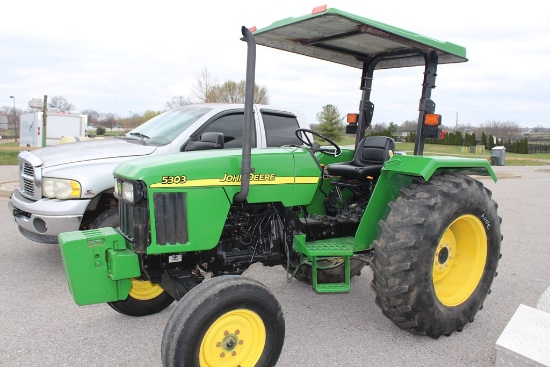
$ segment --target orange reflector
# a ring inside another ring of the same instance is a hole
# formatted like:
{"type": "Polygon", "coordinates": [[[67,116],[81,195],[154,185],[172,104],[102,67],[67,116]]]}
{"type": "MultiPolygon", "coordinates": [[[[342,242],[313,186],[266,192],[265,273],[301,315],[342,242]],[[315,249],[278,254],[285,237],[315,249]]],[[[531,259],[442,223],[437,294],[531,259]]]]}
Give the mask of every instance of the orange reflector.
{"type": "Polygon", "coordinates": [[[249,28],[250,32],[252,32],[252,33],[256,31],[258,29],[256,28],[258,27],[254,26],[249,28]]]}
{"type": "Polygon", "coordinates": [[[435,114],[426,114],[425,117],[424,121],[424,125],[436,126],[441,124],[441,115],[435,114]]]}
{"type": "Polygon", "coordinates": [[[315,14],[325,12],[327,9],[327,5],[321,5],[323,6],[319,6],[314,8],[313,9],[311,14],[315,14]]]}
{"type": "Polygon", "coordinates": [[[358,114],[354,113],[348,113],[347,116],[347,123],[350,124],[354,124],[358,123],[358,114]]]}

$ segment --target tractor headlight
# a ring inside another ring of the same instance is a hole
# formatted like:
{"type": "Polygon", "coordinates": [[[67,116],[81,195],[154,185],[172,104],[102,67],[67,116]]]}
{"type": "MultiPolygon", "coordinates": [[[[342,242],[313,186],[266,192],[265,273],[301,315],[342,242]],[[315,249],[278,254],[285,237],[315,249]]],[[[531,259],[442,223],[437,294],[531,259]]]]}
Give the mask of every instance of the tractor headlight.
{"type": "Polygon", "coordinates": [[[132,203],[140,203],[142,196],[142,192],[141,187],[138,182],[124,181],[115,178],[115,186],[114,184],[115,195],[119,198],[127,202],[132,203]]]}
{"type": "Polygon", "coordinates": [[[73,199],[80,198],[81,194],[81,187],[80,183],[74,180],[51,178],[44,177],[42,183],[43,196],[48,198],[67,199],[73,199]]]}
{"type": "Polygon", "coordinates": [[[133,203],[134,201],[134,186],[129,182],[122,182],[121,196],[123,200],[133,203]]]}

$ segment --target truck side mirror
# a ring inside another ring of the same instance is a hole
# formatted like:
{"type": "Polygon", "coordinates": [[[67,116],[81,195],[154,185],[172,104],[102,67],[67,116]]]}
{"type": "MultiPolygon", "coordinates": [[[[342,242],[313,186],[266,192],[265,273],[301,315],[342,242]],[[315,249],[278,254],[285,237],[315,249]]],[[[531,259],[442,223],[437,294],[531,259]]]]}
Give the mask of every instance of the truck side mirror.
{"type": "Polygon", "coordinates": [[[204,132],[201,137],[199,141],[193,141],[189,142],[185,148],[185,151],[192,151],[214,149],[224,149],[224,134],[217,132],[204,132]]]}

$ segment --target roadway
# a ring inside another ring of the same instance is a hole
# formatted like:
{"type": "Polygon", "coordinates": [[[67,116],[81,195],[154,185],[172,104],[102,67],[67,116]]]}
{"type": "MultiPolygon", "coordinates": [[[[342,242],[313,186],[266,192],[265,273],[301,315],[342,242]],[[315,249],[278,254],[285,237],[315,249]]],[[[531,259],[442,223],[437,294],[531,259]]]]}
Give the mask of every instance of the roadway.
{"type": "MultiPolygon", "coordinates": [[[[362,275],[353,280],[350,294],[318,295],[307,285],[296,281],[286,282],[283,267],[265,268],[260,265],[253,266],[245,274],[266,284],[281,302],[286,322],[286,340],[278,366],[453,366],[495,366],[495,342],[520,304],[535,307],[538,300],[550,284],[550,247],[548,243],[548,219],[550,215],[550,166],[533,167],[494,167],[501,180],[496,184],[487,178],[482,180],[499,204],[499,214],[502,218],[502,257],[492,291],[474,322],[467,325],[462,332],[436,340],[412,335],[394,326],[374,303],[374,294],[369,285],[372,278],[370,269],[364,270],[362,275]]],[[[143,318],[130,318],[117,313],[106,305],[76,306],[69,293],[58,246],[34,243],[20,235],[11,219],[7,204],[8,198],[0,196],[0,267],[4,275],[0,292],[0,366],[160,366],[160,347],[163,330],[173,306],[156,315],[143,318]]],[[[0,165],[0,181],[13,179],[12,170],[0,165]]]]}

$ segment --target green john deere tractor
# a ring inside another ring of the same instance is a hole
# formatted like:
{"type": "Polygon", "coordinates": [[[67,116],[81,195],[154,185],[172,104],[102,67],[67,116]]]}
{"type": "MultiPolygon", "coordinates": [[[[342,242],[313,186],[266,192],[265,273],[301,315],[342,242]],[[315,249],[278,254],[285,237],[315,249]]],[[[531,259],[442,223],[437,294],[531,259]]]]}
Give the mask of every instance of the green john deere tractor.
{"type": "MultiPolygon", "coordinates": [[[[268,266],[281,265],[294,277],[310,284],[319,293],[348,292],[353,278],[369,263],[373,272],[372,286],[381,311],[399,327],[412,333],[436,338],[461,330],[481,308],[496,274],[501,245],[500,218],[490,192],[470,175],[486,175],[497,178],[486,160],[423,156],[424,139],[440,137],[441,117],[435,113],[435,104],[430,98],[435,84],[437,64],[467,62],[465,48],[333,9],[322,9],[306,16],[285,19],[259,30],[242,29],[248,52],[243,150],[215,149],[138,159],[120,164],[114,171],[120,218],[120,227],[65,233],[58,236],[71,292],[79,305],[105,302],[124,315],[142,316],[159,312],[180,298],[166,327],[161,347],[164,366],[264,366],[276,364],[284,341],[285,326],[280,304],[264,285],[240,275],[255,261],[268,266]],[[361,69],[361,95],[357,120],[346,128],[356,134],[355,147],[343,148],[314,130],[298,129],[296,135],[304,145],[251,150],[252,110],[256,43],[361,69]],[[414,155],[397,155],[394,140],[388,137],[364,137],[375,109],[370,99],[374,70],[424,66],[414,155]],[[202,282],[207,272],[214,278],[202,282]]],[[[215,141],[224,142],[221,132],[215,141]]]]}

